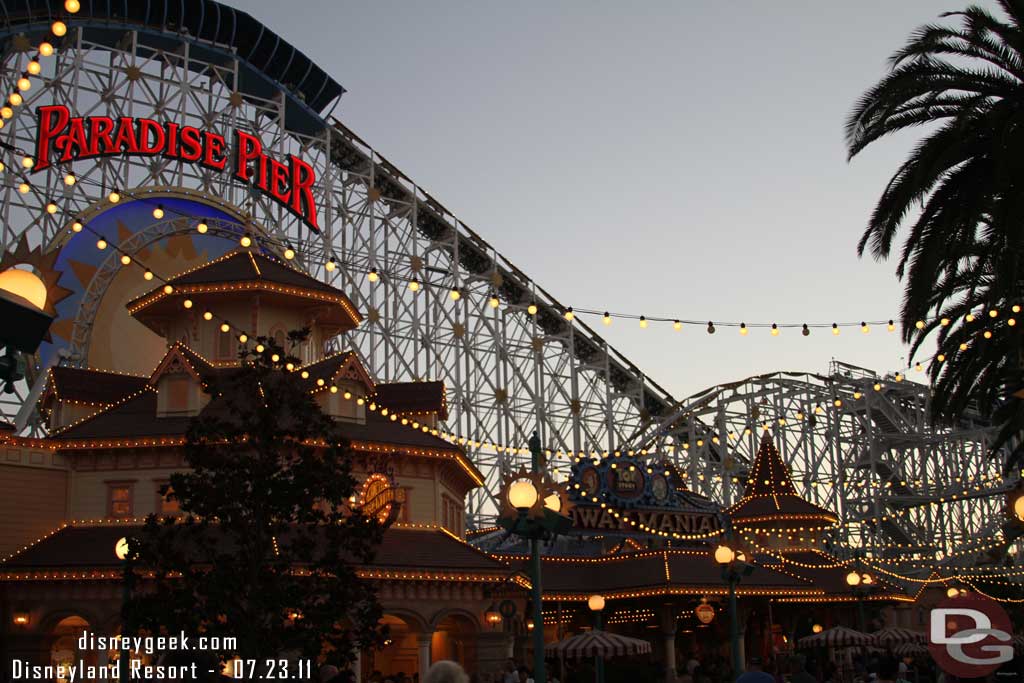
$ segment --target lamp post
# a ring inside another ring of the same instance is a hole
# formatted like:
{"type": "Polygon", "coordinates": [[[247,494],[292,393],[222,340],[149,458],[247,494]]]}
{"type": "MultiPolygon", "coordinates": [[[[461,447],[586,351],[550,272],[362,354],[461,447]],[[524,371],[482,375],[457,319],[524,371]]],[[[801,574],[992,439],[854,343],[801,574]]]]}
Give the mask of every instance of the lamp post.
{"type": "Polygon", "coordinates": [[[130,550],[128,538],[122,537],[116,542],[114,551],[117,558],[122,561],[123,575],[123,584],[121,618],[121,638],[118,643],[119,650],[118,667],[118,679],[120,683],[127,683],[129,679],[129,650],[124,647],[127,636],[127,629],[126,606],[130,599],[130,587],[127,574],[130,570],[130,550]]]}
{"type": "Polygon", "coordinates": [[[856,569],[851,571],[846,575],[846,580],[857,600],[859,630],[864,633],[866,629],[866,615],[864,603],[864,598],[872,592],[874,585],[874,581],[870,574],[858,572],[856,569]]]}
{"type": "Polygon", "coordinates": [[[528,442],[531,453],[531,472],[522,471],[506,482],[503,494],[504,504],[497,521],[511,534],[530,540],[530,571],[533,632],[534,668],[534,683],[546,683],[544,652],[544,630],[543,625],[540,541],[552,539],[571,528],[572,522],[568,515],[570,506],[564,486],[557,484],[541,472],[544,464],[539,435],[535,431],[528,442]]]}
{"type": "Polygon", "coordinates": [[[730,657],[734,678],[743,672],[743,664],[740,654],[739,620],[736,587],[744,576],[748,576],[753,570],[753,565],[747,563],[745,555],[741,552],[735,551],[727,545],[719,545],[714,552],[714,559],[722,567],[722,579],[728,584],[728,604],[730,623],[730,657]]]}
{"type": "MultiPolygon", "coordinates": [[[[588,599],[588,607],[594,615],[594,630],[598,631],[602,630],[601,613],[605,606],[605,598],[599,594],[593,594],[588,599]]],[[[604,683],[605,677],[603,656],[599,654],[595,654],[595,679],[596,683],[604,683]]]]}
{"type": "Polygon", "coordinates": [[[4,321],[0,329],[0,347],[6,347],[6,354],[0,357],[0,379],[5,393],[13,393],[16,380],[24,379],[24,363],[16,353],[34,353],[46,334],[54,317],[45,311],[47,292],[46,284],[32,272],[17,268],[10,268],[0,273],[0,320],[4,321]]]}

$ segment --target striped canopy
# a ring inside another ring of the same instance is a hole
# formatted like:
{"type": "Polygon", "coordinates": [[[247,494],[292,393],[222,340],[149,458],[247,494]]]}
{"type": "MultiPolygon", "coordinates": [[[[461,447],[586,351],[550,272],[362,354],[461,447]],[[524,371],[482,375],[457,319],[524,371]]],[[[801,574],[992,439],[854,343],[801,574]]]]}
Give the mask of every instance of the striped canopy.
{"type": "Polygon", "coordinates": [[[893,653],[901,657],[912,656],[919,656],[928,654],[928,649],[925,645],[917,643],[905,643],[894,647],[893,648],[893,653]]]}
{"type": "Polygon", "coordinates": [[[556,656],[560,654],[565,657],[578,659],[598,656],[604,658],[642,654],[651,652],[651,645],[648,641],[623,636],[600,630],[592,630],[545,645],[545,654],[556,656]]]}
{"type": "Polygon", "coordinates": [[[898,645],[911,644],[922,644],[926,642],[926,637],[924,633],[904,628],[894,627],[887,627],[871,635],[872,644],[881,647],[894,647],[898,645]]]}
{"type": "Polygon", "coordinates": [[[797,643],[799,647],[807,648],[814,647],[829,647],[836,648],[871,645],[871,636],[842,626],[836,626],[814,635],[801,638],[797,643]]]}

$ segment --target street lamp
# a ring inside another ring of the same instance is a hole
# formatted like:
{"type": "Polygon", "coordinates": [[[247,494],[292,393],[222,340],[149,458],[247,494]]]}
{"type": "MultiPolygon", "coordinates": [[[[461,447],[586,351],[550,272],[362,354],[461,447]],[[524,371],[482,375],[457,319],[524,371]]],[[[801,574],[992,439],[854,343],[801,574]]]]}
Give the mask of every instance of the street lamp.
{"type": "Polygon", "coordinates": [[[715,561],[722,567],[722,578],[728,585],[730,628],[731,663],[734,678],[742,673],[743,665],[739,649],[739,619],[736,592],[736,587],[744,576],[748,576],[754,569],[753,565],[747,563],[745,555],[741,552],[736,552],[727,545],[719,545],[713,553],[715,561]]]}
{"type": "Polygon", "coordinates": [[[1016,516],[1019,520],[1024,521],[1024,493],[1015,499],[1013,506],[1014,512],[1016,516]]]}
{"type": "Polygon", "coordinates": [[[557,484],[542,473],[543,459],[539,435],[535,431],[528,442],[531,453],[531,472],[522,471],[506,482],[503,498],[504,504],[497,522],[506,529],[509,535],[514,534],[530,541],[530,567],[532,618],[532,633],[534,656],[534,679],[536,683],[546,683],[544,643],[540,541],[550,539],[571,529],[570,506],[564,486],[557,484]]]}
{"type": "MultiPolygon", "coordinates": [[[[599,594],[594,594],[589,597],[587,603],[589,609],[594,613],[594,630],[598,631],[602,630],[601,613],[605,606],[605,598],[599,594]]],[[[605,677],[603,656],[595,652],[595,669],[596,683],[604,683],[605,677]]]]}
{"type": "Polygon", "coordinates": [[[129,649],[125,647],[127,636],[127,620],[126,615],[127,605],[130,599],[130,588],[127,574],[130,570],[130,546],[127,538],[122,537],[116,542],[114,550],[115,555],[122,563],[124,576],[123,585],[121,618],[121,639],[118,644],[119,651],[118,666],[118,676],[119,683],[126,683],[129,679],[129,669],[128,662],[129,649]]]}
{"type": "Polygon", "coordinates": [[[0,334],[0,347],[6,347],[6,354],[0,358],[0,379],[5,393],[14,393],[14,382],[24,378],[24,366],[15,352],[34,353],[45,336],[54,317],[45,311],[47,296],[47,287],[39,277],[30,271],[17,268],[10,268],[0,273],[0,318],[3,322],[0,334]]]}
{"type": "Polygon", "coordinates": [[[874,582],[872,576],[867,573],[862,573],[852,569],[846,576],[846,581],[856,598],[858,607],[858,614],[859,628],[863,633],[866,628],[866,616],[864,604],[864,598],[871,593],[874,587],[874,582]]]}

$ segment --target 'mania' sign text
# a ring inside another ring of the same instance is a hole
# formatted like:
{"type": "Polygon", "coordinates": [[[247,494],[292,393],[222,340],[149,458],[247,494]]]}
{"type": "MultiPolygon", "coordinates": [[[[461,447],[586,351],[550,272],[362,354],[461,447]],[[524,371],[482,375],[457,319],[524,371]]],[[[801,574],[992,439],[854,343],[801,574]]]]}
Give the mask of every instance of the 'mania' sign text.
{"type": "Polygon", "coordinates": [[[69,108],[61,105],[39,107],[35,165],[32,172],[42,171],[52,165],[99,157],[117,155],[156,156],[196,163],[213,170],[227,171],[230,159],[232,176],[242,182],[249,183],[289,210],[315,231],[319,232],[317,209],[311,190],[316,178],[313,166],[291,154],[285,164],[264,154],[260,138],[240,130],[234,130],[231,152],[224,137],[218,134],[171,122],[162,124],[151,119],[127,117],[71,117],[69,108]]]}

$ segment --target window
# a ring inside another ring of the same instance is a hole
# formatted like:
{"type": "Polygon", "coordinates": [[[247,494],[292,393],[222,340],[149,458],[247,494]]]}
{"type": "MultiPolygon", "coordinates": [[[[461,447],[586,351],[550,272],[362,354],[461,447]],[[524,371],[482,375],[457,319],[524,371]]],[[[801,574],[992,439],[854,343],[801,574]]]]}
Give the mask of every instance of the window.
{"type": "Polygon", "coordinates": [[[461,535],[462,531],[462,506],[455,500],[443,494],[442,499],[442,526],[457,535],[461,535]]]}
{"type": "Polygon", "coordinates": [[[132,500],[132,483],[110,483],[108,486],[108,517],[115,518],[131,517],[133,509],[132,500]]]}
{"type": "Polygon", "coordinates": [[[162,487],[167,486],[168,493],[173,493],[173,489],[171,489],[167,481],[157,482],[156,491],[156,503],[155,507],[157,514],[166,516],[169,515],[176,515],[181,511],[178,499],[171,500],[167,500],[164,495],[159,492],[162,487]]]}
{"type": "Polygon", "coordinates": [[[232,334],[231,334],[230,330],[227,332],[218,332],[217,345],[217,358],[221,360],[226,360],[233,359],[234,355],[234,347],[232,334]]]}

